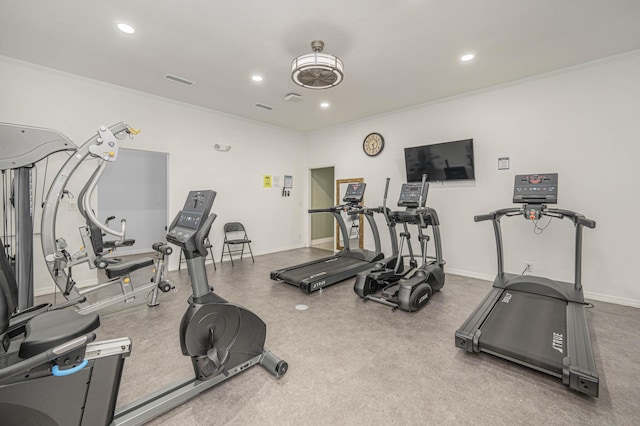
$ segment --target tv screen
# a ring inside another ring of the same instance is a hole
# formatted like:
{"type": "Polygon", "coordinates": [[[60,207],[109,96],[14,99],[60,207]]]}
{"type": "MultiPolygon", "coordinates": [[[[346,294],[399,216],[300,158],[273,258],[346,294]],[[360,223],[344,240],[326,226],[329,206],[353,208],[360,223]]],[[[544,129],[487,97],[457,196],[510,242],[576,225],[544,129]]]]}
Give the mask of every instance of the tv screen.
{"type": "Polygon", "coordinates": [[[427,181],[475,180],[474,165],[473,139],[462,140],[414,147],[405,148],[405,162],[407,177],[407,182],[416,182],[421,181],[423,174],[427,174],[427,181]]]}

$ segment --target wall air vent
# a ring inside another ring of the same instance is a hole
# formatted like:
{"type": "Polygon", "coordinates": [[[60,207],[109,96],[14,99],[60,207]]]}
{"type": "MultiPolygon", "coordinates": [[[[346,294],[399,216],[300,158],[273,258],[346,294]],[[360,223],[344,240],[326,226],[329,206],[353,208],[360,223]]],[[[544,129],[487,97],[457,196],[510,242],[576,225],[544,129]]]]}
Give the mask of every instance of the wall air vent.
{"type": "Polygon", "coordinates": [[[168,80],[178,83],[188,86],[191,86],[196,84],[196,83],[185,79],[180,77],[169,74],[168,74],[164,77],[168,80]]]}
{"type": "Polygon", "coordinates": [[[259,103],[257,103],[253,105],[255,106],[266,110],[272,110],[273,108],[273,107],[259,103]]]}

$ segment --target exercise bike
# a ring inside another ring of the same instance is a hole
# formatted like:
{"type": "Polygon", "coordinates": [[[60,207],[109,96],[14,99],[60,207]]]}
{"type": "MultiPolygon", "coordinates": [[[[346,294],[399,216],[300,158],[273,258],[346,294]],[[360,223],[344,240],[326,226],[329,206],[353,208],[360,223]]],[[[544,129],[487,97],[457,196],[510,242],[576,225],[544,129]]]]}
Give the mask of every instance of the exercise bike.
{"type": "Polygon", "coordinates": [[[167,240],[184,250],[193,292],[180,325],[180,343],[183,354],[191,359],[195,376],[153,393],[116,411],[115,407],[125,359],[131,352],[131,341],[127,337],[95,343],[95,331],[99,326],[99,316],[94,313],[83,315],[70,310],[47,312],[33,318],[18,336],[15,332],[12,339],[6,332],[11,314],[9,302],[1,285],[0,290],[0,410],[3,424],[71,425],[138,425],[147,422],[256,364],[260,364],[278,378],[287,372],[288,364],[264,348],[266,325],[257,315],[216,295],[208,283],[204,262],[207,252],[204,241],[217,215],[210,213],[216,192],[207,190],[190,192],[184,206],[172,223],[168,231],[167,240]]]}
{"type": "Polygon", "coordinates": [[[425,174],[421,183],[406,183],[402,185],[398,206],[407,208],[403,211],[391,211],[386,207],[389,179],[386,184],[383,205],[375,210],[384,214],[390,232],[393,255],[377,263],[374,268],[359,273],[354,284],[354,292],[365,301],[370,300],[409,312],[418,310],[428,302],[432,294],[440,290],[444,286],[445,280],[444,268],[445,262],[442,257],[441,239],[439,229],[439,220],[435,210],[425,206],[428,190],[425,174]],[[421,266],[417,265],[410,239],[411,235],[408,228],[410,224],[417,226],[422,258],[421,266]],[[436,257],[428,256],[426,247],[430,237],[423,232],[430,225],[432,229],[436,253],[436,257]],[[399,223],[403,224],[403,230],[400,234],[399,249],[395,227],[399,223]],[[405,269],[404,257],[409,257],[409,268],[405,269]],[[409,254],[403,255],[405,243],[409,254]]]}

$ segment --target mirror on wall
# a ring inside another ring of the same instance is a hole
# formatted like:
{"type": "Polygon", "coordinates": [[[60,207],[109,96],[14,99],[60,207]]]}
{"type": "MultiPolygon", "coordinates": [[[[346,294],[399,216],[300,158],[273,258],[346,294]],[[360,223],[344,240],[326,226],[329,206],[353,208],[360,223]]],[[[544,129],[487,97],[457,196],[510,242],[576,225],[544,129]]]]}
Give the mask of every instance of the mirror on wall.
{"type": "MultiPolygon", "coordinates": [[[[344,212],[340,212],[347,229],[349,238],[349,248],[364,248],[363,233],[363,216],[361,215],[350,216],[344,212]]],[[[349,179],[340,179],[336,180],[336,205],[342,204],[342,200],[347,189],[349,183],[363,183],[365,178],[351,178],[349,179]]],[[[341,251],[344,247],[344,238],[337,222],[336,223],[336,249],[341,251]]]]}

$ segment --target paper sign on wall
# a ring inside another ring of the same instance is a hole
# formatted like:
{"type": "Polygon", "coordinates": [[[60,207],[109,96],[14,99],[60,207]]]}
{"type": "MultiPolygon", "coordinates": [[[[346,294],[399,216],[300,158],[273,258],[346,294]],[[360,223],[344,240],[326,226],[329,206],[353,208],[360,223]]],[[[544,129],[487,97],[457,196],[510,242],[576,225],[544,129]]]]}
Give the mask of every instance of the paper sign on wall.
{"type": "Polygon", "coordinates": [[[293,186],[293,180],[292,176],[288,175],[285,175],[284,178],[284,187],[287,188],[292,188],[293,186]]]}
{"type": "Polygon", "coordinates": [[[510,166],[510,157],[505,155],[498,158],[498,170],[509,170],[510,166]]]}
{"type": "Polygon", "coordinates": [[[272,188],[273,186],[273,182],[272,175],[263,175],[263,188],[272,188]]]}

